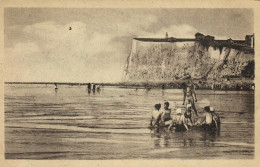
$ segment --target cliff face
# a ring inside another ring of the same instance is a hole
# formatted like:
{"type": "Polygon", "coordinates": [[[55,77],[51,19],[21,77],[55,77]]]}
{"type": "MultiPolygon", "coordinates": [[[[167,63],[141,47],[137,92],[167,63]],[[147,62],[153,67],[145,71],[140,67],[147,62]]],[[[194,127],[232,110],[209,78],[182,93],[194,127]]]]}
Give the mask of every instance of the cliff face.
{"type": "Polygon", "coordinates": [[[247,76],[254,75],[254,67],[251,66],[254,64],[254,53],[245,51],[246,50],[233,48],[228,46],[219,48],[213,45],[213,46],[206,45],[198,41],[178,42],[158,42],[140,41],[134,39],[131,52],[127,60],[125,68],[124,81],[142,82],[149,81],[172,81],[180,79],[188,79],[186,78],[200,79],[204,78],[210,80],[214,79],[218,80],[221,78],[233,76],[241,76],[245,75],[247,76]]]}

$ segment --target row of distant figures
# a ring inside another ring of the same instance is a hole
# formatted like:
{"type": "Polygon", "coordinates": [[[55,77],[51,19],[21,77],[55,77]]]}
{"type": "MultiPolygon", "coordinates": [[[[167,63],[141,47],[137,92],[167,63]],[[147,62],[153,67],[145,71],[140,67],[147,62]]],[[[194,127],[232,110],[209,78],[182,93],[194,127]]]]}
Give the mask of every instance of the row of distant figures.
{"type": "MultiPolygon", "coordinates": [[[[95,93],[97,91],[99,94],[101,90],[101,89],[100,85],[93,84],[89,83],[87,86],[87,88],[86,88],[89,94],[92,92],[95,93]]],[[[58,87],[56,83],[55,85],[55,91],[57,94],[58,91],[58,87]]]]}
{"type": "Polygon", "coordinates": [[[97,90],[98,94],[101,90],[100,85],[92,84],[89,83],[87,87],[88,93],[92,93],[91,92],[95,93],[97,90]]]}

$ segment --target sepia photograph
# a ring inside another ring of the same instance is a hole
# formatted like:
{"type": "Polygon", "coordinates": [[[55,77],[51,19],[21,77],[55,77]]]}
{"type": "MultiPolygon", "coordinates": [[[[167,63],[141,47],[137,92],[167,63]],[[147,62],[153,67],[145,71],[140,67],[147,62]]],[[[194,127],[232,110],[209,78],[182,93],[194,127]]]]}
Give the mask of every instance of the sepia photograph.
{"type": "Polygon", "coordinates": [[[249,160],[255,159],[255,50],[254,9],[250,8],[97,8],[5,7],[4,12],[4,101],[4,159],[9,160],[133,160],[141,159],[148,160],[169,159],[196,160],[244,159],[249,160]]]}

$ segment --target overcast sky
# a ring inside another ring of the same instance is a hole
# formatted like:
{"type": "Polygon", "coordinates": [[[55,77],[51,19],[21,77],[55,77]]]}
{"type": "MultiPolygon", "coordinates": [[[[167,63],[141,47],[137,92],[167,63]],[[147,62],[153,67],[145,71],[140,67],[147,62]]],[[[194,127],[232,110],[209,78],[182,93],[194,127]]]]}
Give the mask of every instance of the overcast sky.
{"type": "Polygon", "coordinates": [[[193,38],[196,32],[212,35],[219,39],[244,39],[245,35],[253,33],[253,10],[249,9],[73,9],[43,8],[5,8],[5,37],[5,59],[6,81],[33,81],[56,82],[114,82],[121,81],[124,67],[127,57],[130,53],[132,41],[132,37],[164,37],[167,31],[170,36],[182,38],[188,37],[193,38]]]}

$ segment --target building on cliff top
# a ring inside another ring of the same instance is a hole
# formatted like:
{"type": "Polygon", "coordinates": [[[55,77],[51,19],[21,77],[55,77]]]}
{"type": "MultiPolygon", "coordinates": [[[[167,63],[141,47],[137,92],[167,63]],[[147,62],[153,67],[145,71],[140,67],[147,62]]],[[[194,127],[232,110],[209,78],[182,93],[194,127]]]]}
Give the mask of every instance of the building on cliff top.
{"type": "Polygon", "coordinates": [[[166,31],[166,35],[165,38],[134,38],[135,40],[147,42],[190,42],[195,41],[204,43],[210,45],[220,45],[224,47],[228,46],[245,47],[250,48],[254,48],[254,34],[252,35],[247,35],[245,36],[245,40],[232,40],[231,38],[226,40],[216,40],[214,36],[206,35],[205,35],[201,33],[197,33],[195,34],[195,38],[182,38],[168,37],[168,33],[166,31]],[[237,46],[238,45],[240,46],[237,46]]]}
{"type": "Polygon", "coordinates": [[[254,41],[254,34],[252,35],[246,35],[245,37],[245,41],[246,45],[250,46],[250,47],[254,48],[254,44],[255,46],[254,41]]]}

